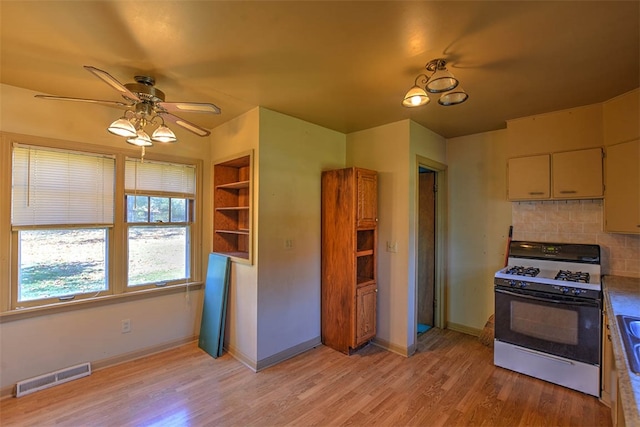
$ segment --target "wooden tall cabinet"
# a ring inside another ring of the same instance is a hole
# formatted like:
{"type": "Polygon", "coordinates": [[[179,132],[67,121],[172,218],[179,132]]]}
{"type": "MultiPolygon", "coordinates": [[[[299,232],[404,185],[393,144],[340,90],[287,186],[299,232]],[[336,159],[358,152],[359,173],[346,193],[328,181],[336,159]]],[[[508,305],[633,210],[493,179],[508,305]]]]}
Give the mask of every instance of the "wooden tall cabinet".
{"type": "Polygon", "coordinates": [[[322,172],[322,254],[321,329],[322,343],[344,353],[349,354],[373,338],[376,333],[377,273],[377,172],[360,168],[347,168],[338,170],[322,172]]]}

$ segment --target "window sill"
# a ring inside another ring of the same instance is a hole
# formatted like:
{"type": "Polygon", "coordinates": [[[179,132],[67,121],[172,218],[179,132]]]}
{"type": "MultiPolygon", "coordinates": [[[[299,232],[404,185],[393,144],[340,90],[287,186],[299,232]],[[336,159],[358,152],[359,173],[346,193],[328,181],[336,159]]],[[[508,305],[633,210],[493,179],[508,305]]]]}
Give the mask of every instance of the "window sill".
{"type": "Polygon", "coordinates": [[[0,313],[0,324],[20,320],[46,315],[54,314],[89,308],[138,300],[182,292],[188,292],[194,290],[200,290],[203,286],[203,282],[192,282],[190,283],[180,284],[169,286],[129,292],[123,294],[109,295],[94,298],[75,301],[69,301],[51,304],[45,306],[31,307],[12,310],[0,313]]]}

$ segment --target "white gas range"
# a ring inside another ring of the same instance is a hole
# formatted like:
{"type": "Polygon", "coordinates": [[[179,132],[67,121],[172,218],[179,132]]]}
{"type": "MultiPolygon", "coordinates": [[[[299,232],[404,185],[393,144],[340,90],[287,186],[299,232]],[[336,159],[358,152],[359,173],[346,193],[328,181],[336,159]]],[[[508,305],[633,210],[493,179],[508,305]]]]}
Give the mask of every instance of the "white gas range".
{"type": "Polygon", "coordinates": [[[600,395],[600,363],[602,300],[600,247],[596,245],[550,243],[522,241],[512,241],[510,245],[507,266],[495,273],[494,281],[495,297],[495,329],[494,364],[503,367],[596,396],[600,395]]]}

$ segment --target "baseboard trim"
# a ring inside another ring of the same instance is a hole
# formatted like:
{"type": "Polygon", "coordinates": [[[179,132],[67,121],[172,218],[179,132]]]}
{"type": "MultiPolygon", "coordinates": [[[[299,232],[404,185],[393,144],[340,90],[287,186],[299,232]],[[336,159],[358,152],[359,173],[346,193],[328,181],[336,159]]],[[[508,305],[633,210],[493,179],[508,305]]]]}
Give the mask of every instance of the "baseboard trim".
{"type": "Polygon", "coordinates": [[[317,337],[289,348],[285,350],[263,359],[257,362],[256,369],[258,372],[274,365],[296,356],[322,344],[320,335],[317,337]]]}
{"type": "MultiPolygon", "coordinates": [[[[197,337],[188,337],[178,340],[172,341],[158,345],[145,348],[131,352],[125,353],[112,357],[91,362],[91,370],[95,371],[109,367],[111,367],[145,357],[187,344],[191,343],[197,340],[197,337]]],[[[0,398],[12,397],[13,395],[15,385],[9,385],[0,389],[0,398]]]]}
{"type": "Polygon", "coordinates": [[[228,346],[223,349],[226,350],[228,354],[237,360],[248,368],[254,372],[257,372],[257,364],[255,361],[236,349],[236,348],[232,346],[228,346]]]}
{"type": "Polygon", "coordinates": [[[227,346],[225,349],[230,355],[248,368],[257,373],[267,368],[289,359],[309,350],[319,345],[322,345],[320,336],[319,336],[312,339],[294,346],[278,353],[258,361],[253,360],[232,346],[227,346]]]}
{"type": "Polygon", "coordinates": [[[447,329],[450,329],[454,331],[464,333],[469,335],[476,336],[476,337],[480,335],[482,331],[482,329],[473,328],[471,327],[455,323],[449,322],[447,324],[447,329]]]}
{"type": "Polygon", "coordinates": [[[408,357],[415,352],[415,349],[404,347],[399,346],[377,337],[370,342],[373,344],[388,351],[398,354],[405,357],[408,357]]]}
{"type": "Polygon", "coordinates": [[[92,362],[91,363],[93,371],[98,370],[114,366],[165,351],[174,348],[197,341],[198,337],[192,336],[193,337],[184,338],[153,346],[127,353],[122,354],[112,357],[92,362]]]}

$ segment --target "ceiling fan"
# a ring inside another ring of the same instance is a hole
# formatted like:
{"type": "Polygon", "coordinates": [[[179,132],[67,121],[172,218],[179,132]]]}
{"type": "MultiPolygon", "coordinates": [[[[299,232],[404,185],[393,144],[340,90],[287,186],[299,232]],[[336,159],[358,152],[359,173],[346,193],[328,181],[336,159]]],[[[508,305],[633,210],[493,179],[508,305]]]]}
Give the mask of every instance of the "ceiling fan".
{"type": "Polygon", "coordinates": [[[210,103],[180,102],[165,102],[165,93],[155,87],[155,81],[153,77],[139,75],[134,77],[136,82],[123,84],[108,73],[92,66],[84,66],[85,69],[92,73],[117,91],[124,98],[124,102],[82,98],[42,95],[35,95],[36,98],[55,100],[83,102],[98,104],[125,110],[124,116],[112,123],[108,129],[111,133],[127,138],[127,142],[139,146],[151,146],[153,142],[177,142],[175,135],[165,124],[165,119],[199,136],[204,137],[210,135],[209,131],[174,114],[173,112],[221,114],[220,108],[210,103]],[[151,124],[158,125],[150,138],[144,129],[151,124]]]}

